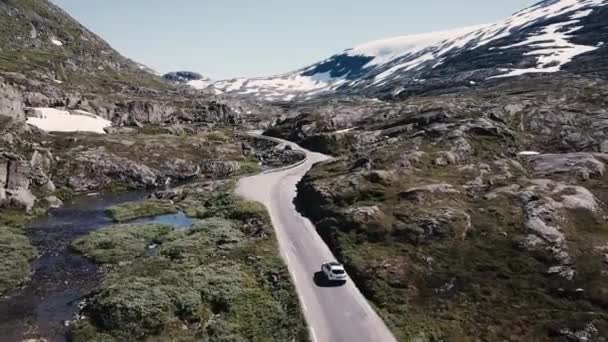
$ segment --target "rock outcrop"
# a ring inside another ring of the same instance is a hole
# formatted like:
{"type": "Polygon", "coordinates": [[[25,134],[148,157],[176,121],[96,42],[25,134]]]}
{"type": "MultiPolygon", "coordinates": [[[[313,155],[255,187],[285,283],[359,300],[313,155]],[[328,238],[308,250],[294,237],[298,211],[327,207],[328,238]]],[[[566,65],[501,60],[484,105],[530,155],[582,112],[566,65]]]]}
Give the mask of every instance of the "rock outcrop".
{"type": "Polygon", "coordinates": [[[9,208],[22,209],[28,212],[32,210],[36,202],[36,198],[30,190],[32,171],[30,164],[19,156],[13,153],[0,153],[0,208],[9,208]]]}
{"type": "Polygon", "coordinates": [[[3,78],[0,77],[0,115],[4,115],[16,119],[23,120],[25,117],[24,104],[24,100],[20,91],[11,84],[6,82],[3,78]]]}

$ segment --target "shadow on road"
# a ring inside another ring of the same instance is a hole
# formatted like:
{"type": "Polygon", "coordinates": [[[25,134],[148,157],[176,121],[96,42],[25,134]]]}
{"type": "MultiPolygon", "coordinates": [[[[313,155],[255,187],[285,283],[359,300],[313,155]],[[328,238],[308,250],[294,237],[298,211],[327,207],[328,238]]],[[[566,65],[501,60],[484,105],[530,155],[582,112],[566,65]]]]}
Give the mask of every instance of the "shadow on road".
{"type": "Polygon", "coordinates": [[[323,273],[319,271],[314,274],[313,279],[315,284],[319,287],[337,287],[341,286],[345,284],[345,281],[339,282],[335,282],[329,281],[323,273]]]}

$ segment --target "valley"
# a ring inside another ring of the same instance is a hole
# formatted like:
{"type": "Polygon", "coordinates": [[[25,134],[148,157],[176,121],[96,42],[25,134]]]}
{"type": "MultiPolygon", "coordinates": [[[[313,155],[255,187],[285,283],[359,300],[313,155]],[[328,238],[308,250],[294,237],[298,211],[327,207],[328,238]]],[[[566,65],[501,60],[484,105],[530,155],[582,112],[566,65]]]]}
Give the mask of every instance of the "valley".
{"type": "Polygon", "coordinates": [[[608,2],[604,0],[544,0],[494,23],[452,30],[383,39],[365,43],[298,70],[277,76],[212,80],[194,71],[175,71],[162,75],[124,56],[53,3],[46,0],[2,0],[0,6],[0,334],[8,342],[103,341],[261,341],[366,342],[513,341],[600,342],[608,340],[608,104],[608,2]],[[349,280],[341,286],[328,283],[319,267],[330,260],[344,264],[349,280]]]}

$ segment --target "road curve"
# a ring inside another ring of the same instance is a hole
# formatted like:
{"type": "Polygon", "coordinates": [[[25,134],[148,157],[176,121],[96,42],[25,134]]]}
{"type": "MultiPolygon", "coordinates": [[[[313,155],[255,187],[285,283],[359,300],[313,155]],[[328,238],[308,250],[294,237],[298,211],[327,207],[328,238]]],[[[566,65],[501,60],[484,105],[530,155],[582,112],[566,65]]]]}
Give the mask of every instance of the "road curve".
{"type": "Polygon", "coordinates": [[[282,256],[287,264],[295,285],[310,331],[312,342],[395,342],[396,340],[382,320],[351,281],[340,287],[321,287],[314,282],[314,274],[320,271],[321,263],[336,259],[327,246],[317,233],[312,223],[297,212],[293,203],[296,193],[296,185],[314,164],[330,158],[324,155],[311,152],[287,141],[272,139],[281,143],[290,145],[293,149],[305,152],[307,156],[306,161],[292,168],[268,171],[259,175],[243,178],[238,182],[236,193],[244,198],[261,202],[266,206],[270,214],[277,236],[282,256]]]}

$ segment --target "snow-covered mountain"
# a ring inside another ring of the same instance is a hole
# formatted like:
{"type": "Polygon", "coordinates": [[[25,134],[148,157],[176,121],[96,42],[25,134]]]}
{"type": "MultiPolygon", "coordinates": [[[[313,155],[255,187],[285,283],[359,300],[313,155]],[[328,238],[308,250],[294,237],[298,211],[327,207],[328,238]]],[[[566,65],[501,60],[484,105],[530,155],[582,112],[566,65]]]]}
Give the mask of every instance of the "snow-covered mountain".
{"type": "Polygon", "coordinates": [[[490,80],[536,73],[550,73],[566,70],[574,72],[590,72],[608,65],[607,50],[608,36],[608,0],[546,0],[495,23],[447,31],[398,37],[371,42],[350,49],[298,71],[272,77],[248,79],[237,79],[213,82],[212,87],[217,91],[241,95],[252,95],[275,101],[287,101],[299,98],[309,98],[316,95],[337,92],[373,95],[400,95],[444,88],[477,86],[490,80]]]}
{"type": "Polygon", "coordinates": [[[176,71],[174,72],[170,72],[162,75],[163,79],[176,84],[186,84],[191,86],[196,89],[204,89],[208,87],[213,84],[213,81],[205,77],[198,73],[190,71],[176,71]]]}

